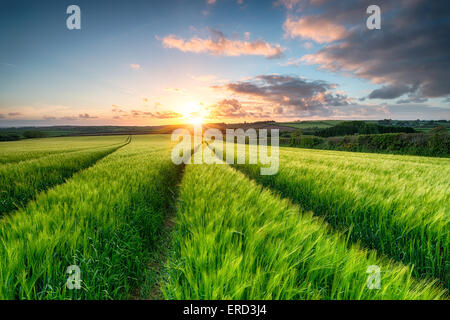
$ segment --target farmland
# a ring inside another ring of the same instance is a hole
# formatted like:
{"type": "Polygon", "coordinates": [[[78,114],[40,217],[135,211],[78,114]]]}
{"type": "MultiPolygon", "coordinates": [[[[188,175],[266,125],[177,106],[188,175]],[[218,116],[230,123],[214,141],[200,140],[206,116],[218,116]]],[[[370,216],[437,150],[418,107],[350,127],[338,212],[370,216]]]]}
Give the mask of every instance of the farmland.
{"type": "Polygon", "coordinates": [[[53,154],[81,151],[83,150],[116,145],[120,145],[125,140],[126,136],[109,136],[105,137],[79,137],[43,139],[35,139],[20,141],[16,141],[5,143],[0,143],[0,164],[10,163],[29,160],[53,154]]]}
{"type": "Polygon", "coordinates": [[[145,265],[145,257],[161,226],[165,208],[171,194],[170,189],[174,186],[179,168],[172,164],[169,155],[170,149],[166,139],[155,136],[150,139],[146,137],[134,137],[132,142],[102,159],[94,166],[76,175],[64,184],[60,185],[41,195],[32,203],[3,220],[0,226],[0,235],[3,244],[0,250],[0,284],[0,299],[52,299],[75,298],[103,299],[128,297],[138,282],[145,265]],[[82,270],[82,289],[69,291],[66,287],[67,270],[68,265],[79,265],[82,270]]]}
{"type": "Polygon", "coordinates": [[[272,176],[259,176],[260,165],[193,164],[175,165],[171,159],[172,142],[169,135],[132,136],[34,139],[1,143],[2,217],[0,221],[0,299],[119,299],[142,298],[156,287],[163,299],[448,299],[450,254],[449,217],[450,192],[447,177],[450,172],[449,159],[286,148],[280,148],[279,173],[272,176]],[[367,286],[367,270],[371,265],[381,269],[381,285],[376,290],[367,286]],[[77,266],[81,270],[79,290],[66,286],[69,266],[77,266]],[[162,261],[152,261],[155,252],[162,246],[167,248],[167,255],[157,255],[162,261]],[[147,277],[151,268],[159,269],[157,277],[147,277]]]}
{"type": "Polygon", "coordinates": [[[336,229],[345,232],[352,241],[361,241],[364,245],[403,263],[414,264],[414,275],[439,278],[446,287],[450,286],[449,270],[450,266],[450,191],[447,177],[450,175],[450,160],[441,158],[428,158],[405,156],[379,155],[289,148],[283,148],[280,154],[280,169],[278,174],[273,176],[261,176],[257,167],[248,165],[238,166],[240,170],[267,187],[271,188],[316,214],[322,216],[336,229]]]}
{"type": "Polygon", "coordinates": [[[226,166],[220,165],[188,165],[181,187],[175,250],[172,271],[165,289],[165,297],[179,299],[382,299],[438,299],[443,292],[432,287],[430,283],[411,280],[409,269],[384,260],[355,246],[348,246],[343,238],[329,230],[325,223],[288,202],[283,200],[250,181],[245,176],[226,166]],[[378,291],[365,289],[366,270],[368,265],[378,265],[384,269],[382,282],[387,284],[384,290],[378,291]]]}
{"type": "Polygon", "coordinates": [[[0,202],[2,205],[0,209],[0,215],[21,207],[34,197],[40,192],[57,184],[62,183],[76,172],[85,168],[91,165],[101,158],[116,150],[129,141],[125,139],[122,144],[103,147],[95,147],[87,150],[77,151],[50,153],[50,155],[33,159],[34,154],[30,155],[31,159],[21,161],[17,163],[8,163],[0,166],[0,180],[2,186],[0,190],[0,202]]]}

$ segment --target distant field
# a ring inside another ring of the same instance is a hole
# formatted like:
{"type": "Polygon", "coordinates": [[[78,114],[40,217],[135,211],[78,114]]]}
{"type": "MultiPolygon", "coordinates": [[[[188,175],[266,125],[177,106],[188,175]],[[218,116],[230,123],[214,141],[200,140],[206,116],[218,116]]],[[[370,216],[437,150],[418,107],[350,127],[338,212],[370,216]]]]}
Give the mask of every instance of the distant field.
{"type": "MultiPolygon", "coordinates": [[[[385,123],[382,125],[399,126],[407,126],[411,127],[420,132],[427,132],[434,128],[438,126],[442,126],[446,128],[450,133],[450,122],[434,121],[393,121],[389,123],[385,123]]],[[[277,123],[277,125],[300,129],[308,130],[315,129],[323,129],[331,127],[341,123],[346,120],[321,120],[319,121],[282,122],[277,123]]],[[[379,120],[365,120],[365,122],[370,123],[379,124],[379,120]]]]}
{"type": "MultiPolygon", "coordinates": [[[[272,176],[260,176],[259,165],[196,164],[176,165],[171,160],[172,143],[169,135],[117,136],[50,138],[0,143],[0,171],[2,215],[0,222],[0,299],[128,299],[156,297],[170,299],[448,299],[450,256],[450,188],[447,179],[450,174],[450,159],[286,148],[280,148],[279,172],[272,176]],[[72,290],[67,287],[69,265],[80,268],[80,290],[72,290]],[[374,266],[380,267],[380,289],[369,288],[367,269],[374,266]]],[[[209,147],[205,144],[195,150],[209,147]]]]}
{"type": "Polygon", "coordinates": [[[62,183],[78,171],[90,166],[103,157],[113,152],[130,141],[128,137],[122,137],[113,139],[100,137],[93,138],[59,138],[39,139],[32,141],[9,142],[3,145],[2,159],[10,161],[0,165],[0,216],[23,206],[40,192],[57,184],[62,183]],[[43,150],[36,150],[36,145],[42,145],[43,150]],[[24,148],[28,148],[31,151],[20,152],[24,148]]]}
{"type": "Polygon", "coordinates": [[[336,120],[325,120],[321,121],[312,121],[292,122],[283,122],[277,123],[278,125],[300,129],[311,129],[315,128],[320,129],[331,127],[343,122],[344,121],[336,120]]]}
{"type": "Polygon", "coordinates": [[[30,139],[18,141],[0,142],[0,164],[16,162],[29,160],[53,154],[78,151],[114,145],[118,145],[124,142],[127,136],[93,136],[91,137],[68,137],[48,138],[30,139]]]}

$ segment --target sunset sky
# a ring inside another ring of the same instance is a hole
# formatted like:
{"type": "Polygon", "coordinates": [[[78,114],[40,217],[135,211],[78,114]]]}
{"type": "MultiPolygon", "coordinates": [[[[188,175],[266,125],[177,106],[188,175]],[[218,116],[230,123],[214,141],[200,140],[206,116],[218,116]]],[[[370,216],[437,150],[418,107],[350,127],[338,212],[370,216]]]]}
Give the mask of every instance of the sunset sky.
{"type": "Polygon", "coordinates": [[[447,1],[404,0],[390,1],[273,0],[129,1],[45,1],[0,0],[0,126],[49,125],[155,125],[185,122],[200,118],[207,122],[232,122],[272,120],[281,121],[324,119],[450,119],[450,6],[447,1]],[[366,9],[371,3],[381,6],[381,30],[368,30],[366,26],[366,9]],[[66,7],[76,3],[81,9],[81,30],[68,30],[66,26],[66,7]]]}

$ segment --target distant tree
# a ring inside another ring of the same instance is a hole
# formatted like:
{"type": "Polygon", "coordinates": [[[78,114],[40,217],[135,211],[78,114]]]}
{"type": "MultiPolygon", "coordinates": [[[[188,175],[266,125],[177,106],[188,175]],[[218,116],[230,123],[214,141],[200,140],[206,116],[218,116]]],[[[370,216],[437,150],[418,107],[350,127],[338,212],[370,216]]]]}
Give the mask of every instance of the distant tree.
{"type": "Polygon", "coordinates": [[[27,138],[41,138],[46,137],[49,135],[45,132],[32,130],[33,131],[29,130],[31,131],[25,131],[23,134],[24,137],[27,138]]]}
{"type": "Polygon", "coordinates": [[[13,133],[11,134],[0,134],[0,141],[13,141],[20,140],[21,137],[17,134],[13,133]]]}
{"type": "Polygon", "coordinates": [[[371,123],[367,123],[363,121],[347,121],[338,124],[338,125],[328,128],[317,130],[314,134],[321,137],[343,136],[347,135],[364,134],[396,133],[413,133],[416,131],[410,127],[388,126],[384,126],[377,124],[371,123]]]}

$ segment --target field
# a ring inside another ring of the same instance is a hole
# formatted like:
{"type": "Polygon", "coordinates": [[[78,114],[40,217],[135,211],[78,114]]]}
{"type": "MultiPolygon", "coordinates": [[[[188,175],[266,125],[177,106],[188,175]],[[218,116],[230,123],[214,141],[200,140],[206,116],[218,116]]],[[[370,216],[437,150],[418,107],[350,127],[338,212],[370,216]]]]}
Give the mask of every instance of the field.
{"type": "MultiPolygon", "coordinates": [[[[364,122],[372,124],[378,124],[395,126],[399,126],[401,127],[406,126],[414,128],[417,132],[427,132],[436,127],[441,126],[446,128],[447,132],[450,132],[450,123],[447,121],[438,121],[416,120],[412,121],[404,120],[406,121],[396,120],[379,121],[375,120],[365,120],[364,122]]],[[[316,121],[306,121],[284,122],[277,123],[278,125],[302,130],[308,132],[314,129],[323,129],[332,127],[338,125],[346,120],[318,120],[316,121]]]]}
{"type": "Polygon", "coordinates": [[[324,120],[322,121],[311,121],[291,122],[287,122],[279,123],[279,125],[299,129],[322,129],[331,127],[336,125],[342,122],[343,121],[337,120],[324,120]]]}
{"type": "Polygon", "coordinates": [[[280,168],[278,174],[273,176],[260,175],[258,166],[241,165],[237,168],[265,186],[278,191],[282,195],[321,216],[334,228],[345,233],[352,242],[360,241],[366,246],[403,263],[415,265],[413,275],[440,279],[443,285],[450,288],[450,206],[450,187],[447,178],[450,174],[450,163],[448,159],[356,153],[287,148],[283,148],[280,154],[280,168]]]}
{"type": "Polygon", "coordinates": [[[6,143],[0,143],[0,164],[11,163],[35,159],[53,154],[81,151],[91,149],[116,145],[120,145],[125,140],[126,136],[108,136],[104,137],[67,137],[47,139],[46,138],[38,139],[33,139],[21,141],[14,141],[6,143]]]}
{"type": "Polygon", "coordinates": [[[35,139],[0,143],[1,214],[0,229],[0,299],[330,299],[448,299],[450,260],[450,193],[448,179],[450,168],[450,159],[284,148],[280,148],[279,173],[272,176],[260,176],[259,165],[196,164],[176,165],[171,160],[172,143],[168,134],[131,136],[35,139]],[[368,270],[374,267],[380,270],[379,287],[368,286],[368,270]],[[80,284],[74,288],[67,284],[80,284]]]}

